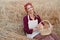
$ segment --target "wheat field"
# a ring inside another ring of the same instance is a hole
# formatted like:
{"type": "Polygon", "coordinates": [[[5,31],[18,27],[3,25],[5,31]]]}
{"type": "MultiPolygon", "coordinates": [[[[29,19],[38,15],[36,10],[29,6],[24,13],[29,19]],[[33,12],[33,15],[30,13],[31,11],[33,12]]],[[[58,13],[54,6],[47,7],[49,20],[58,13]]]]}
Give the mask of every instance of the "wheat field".
{"type": "Polygon", "coordinates": [[[49,20],[53,26],[54,27],[53,32],[56,32],[58,36],[59,34],[60,36],[60,0],[0,0],[0,40],[33,40],[35,39],[30,39],[26,38],[25,34],[24,36],[23,27],[23,18],[26,14],[25,10],[24,9],[24,5],[29,2],[32,3],[32,4],[34,7],[36,13],[40,15],[38,16],[40,16],[42,20],[49,20]],[[18,35],[19,35],[19,36],[18,37],[18,35]],[[24,38],[23,39],[23,37],[24,37],[24,38]]]}

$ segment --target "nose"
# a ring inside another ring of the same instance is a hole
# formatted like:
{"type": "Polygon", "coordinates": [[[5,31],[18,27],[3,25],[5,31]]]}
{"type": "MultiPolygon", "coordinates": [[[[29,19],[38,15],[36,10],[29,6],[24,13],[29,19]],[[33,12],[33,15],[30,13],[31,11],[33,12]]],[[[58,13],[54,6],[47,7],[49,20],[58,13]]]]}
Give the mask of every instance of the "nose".
{"type": "Polygon", "coordinates": [[[29,8],[31,9],[28,9],[28,11],[33,11],[33,8],[29,8]]]}

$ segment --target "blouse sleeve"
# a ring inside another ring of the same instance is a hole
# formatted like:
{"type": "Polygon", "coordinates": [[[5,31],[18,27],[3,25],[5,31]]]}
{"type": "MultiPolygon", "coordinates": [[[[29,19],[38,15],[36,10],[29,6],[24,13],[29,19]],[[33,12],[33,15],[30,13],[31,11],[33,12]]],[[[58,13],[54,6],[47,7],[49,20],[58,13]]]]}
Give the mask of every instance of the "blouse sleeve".
{"type": "Polygon", "coordinates": [[[37,15],[38,23],[38,25],[41,21],[41,17],[40,19],[39,15],[37,15]]]}
{"type": "Polygon", "coordinates": [[[25,17],[23,19],[24,31],[29,34],[32,34],[33,30],[34,29],[29,29],[28,24],[28,19],[29,18],[25,17]]]}
{"type": "MultiPolygon", "coordinates": [[[[37,15],[38,17],[38,24],[42,21],[39,15],[37,15]]],[[[45,25],[44,24],[43,21],[41,24],[45,25]]]]}

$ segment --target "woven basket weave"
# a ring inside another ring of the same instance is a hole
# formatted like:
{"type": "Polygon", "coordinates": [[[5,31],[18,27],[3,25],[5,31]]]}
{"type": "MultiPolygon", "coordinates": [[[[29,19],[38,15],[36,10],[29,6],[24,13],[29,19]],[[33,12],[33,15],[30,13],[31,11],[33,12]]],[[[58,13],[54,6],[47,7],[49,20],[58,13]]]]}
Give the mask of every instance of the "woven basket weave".
{"type": "Polygon", "coordinates": [[[47,35],[51,34],[53,27],[49,21],[47,20],[45,20],[41,22],[40,21],[40,25],[39,30],[42,36],[43,35],[47,35]],[[42,23],[47,22],[49,26],[48,28],[44,28],[44,27],[41,23],[44,22],[42,23]]]}

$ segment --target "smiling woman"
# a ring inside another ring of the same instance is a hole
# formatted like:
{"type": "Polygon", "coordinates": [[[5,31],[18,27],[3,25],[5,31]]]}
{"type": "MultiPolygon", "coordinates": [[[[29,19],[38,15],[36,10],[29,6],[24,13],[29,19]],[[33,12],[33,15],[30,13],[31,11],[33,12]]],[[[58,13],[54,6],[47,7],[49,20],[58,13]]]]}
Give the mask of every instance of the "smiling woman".
{"type": "MultiPolygon", "coordinates": [[[[48,35],[42,36],[40,31],[39,30],[38,26],[39,28],[40,24],[39,26],[40,22],[44,27],[44,22],[41,23],[42,20],[41,19],[38,14],[37,16],[36,14],[33,7],[31,3],[28,3],[24,5],[25,10],[27,14],[28,15],[24,16],[23,20],[24,30],[26,34],[27,37],[33,39],[34,38],[39,40],[43,40],[41,39],[46,40],[60,40],[60,38],[56,35],[53,33],[52,33],[48,35]]],[[[46,24],[45,26],[47,26],[46,24]]]]}
{"type": "Polygon", "coordinates": [[[41,21],[40,17],[38,15],[34,15],[36,14],[33,7],[31,3],[28,3],[24,6],[27,13],[27,14],[23,19],[24,26],[24,30],[26,33],[27,37],[32,38],[38,34],[40,33],[37,28],[37,26],[41,21]]]}

